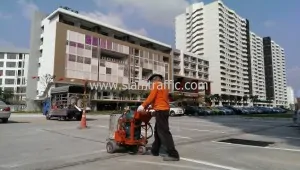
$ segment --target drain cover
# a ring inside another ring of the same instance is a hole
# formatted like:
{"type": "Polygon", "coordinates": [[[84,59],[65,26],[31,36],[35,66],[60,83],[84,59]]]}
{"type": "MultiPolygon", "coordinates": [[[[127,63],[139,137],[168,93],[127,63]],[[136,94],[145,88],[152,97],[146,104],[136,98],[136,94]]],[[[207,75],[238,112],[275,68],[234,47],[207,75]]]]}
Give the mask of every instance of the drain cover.
{"type": "Polygon", "coordinates": [[[274,142],[270,142],[260,141],[248,140],[240,139],[230,138],[232,139],[228,139],[219,141],[219,142],[228,143],[234,144],[247,145],[253,146],[266,147],[272,144],[274,144],[274,142]]]}

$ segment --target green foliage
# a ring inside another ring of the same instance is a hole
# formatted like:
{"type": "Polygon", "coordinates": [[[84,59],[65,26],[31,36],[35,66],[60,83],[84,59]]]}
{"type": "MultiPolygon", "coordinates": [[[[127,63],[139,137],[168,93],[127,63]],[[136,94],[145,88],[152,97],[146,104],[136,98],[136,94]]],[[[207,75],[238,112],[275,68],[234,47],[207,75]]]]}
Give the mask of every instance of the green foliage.
{"type": "Polygon", "coordinates": [[[14,91],[10,89],[1,90],[3,89],[1,87],[0,89],[0,98],[5,102],[10,102],[8,101],[14,97],[14,91]]]}

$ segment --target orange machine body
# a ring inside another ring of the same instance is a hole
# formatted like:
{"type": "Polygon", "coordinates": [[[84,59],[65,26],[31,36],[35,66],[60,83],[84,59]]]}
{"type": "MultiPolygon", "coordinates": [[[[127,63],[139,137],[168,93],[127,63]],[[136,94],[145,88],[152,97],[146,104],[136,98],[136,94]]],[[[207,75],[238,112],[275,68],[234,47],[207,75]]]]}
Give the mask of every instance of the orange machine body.
{"type": "Polygon", "coordinates": [[[120,118],[118,122],[118,127],[116,131],[115,132],[115,139],[114,137],[115,142],[119,145],[136,146],[144,146],[148,143],[147,136],[147,131],[149,128],[149,123],[152,117],[150,112],[145,112],[143,113],[135,111],[133,118],[129,119],[124,118],[120,118]],[[136,128],[140,128],[145,129],[145,135],[143,136],[139,139],[135,139],[134,134],[135,134],[135,130],[136,128]],[[130,123],[130,136],[128,137],[126,137],[126,131],[122,125],[126,123],[130,123]],[[136,123],[137,121],[141,121],[143,123],[142,124],[137,126],[136,123]]]}

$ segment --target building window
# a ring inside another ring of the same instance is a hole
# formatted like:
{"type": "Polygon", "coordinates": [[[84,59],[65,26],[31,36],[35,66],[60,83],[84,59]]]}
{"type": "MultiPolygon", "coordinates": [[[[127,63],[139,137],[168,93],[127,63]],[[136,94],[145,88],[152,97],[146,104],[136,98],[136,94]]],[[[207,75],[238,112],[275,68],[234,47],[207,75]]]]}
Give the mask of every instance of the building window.
{"type": "Polygon", "coordinates": [[[7,59],[17,59],[17,55],[14,53],[7,53],[7,59]]]}
{"type": "Polygon", "coordinates": [[[2,85],[2,79],[0,79],[0,85],[2,85]]]}
{"type": "Polygon", "coordinates": [[[8,76],[15,76],[15,70],[6,70],[5,75],[8,76]]]}
{"type": "Polygon", "coordinates": [[[20,70],[18,70],[18,76],[21,76],[22,75],[22,71],[20,70]]]}
{"type": "Polygon", "coordinates": [[[0,53],[0,59],[4,59],[4,53],[0,53]]]}
{"type": "Polygon", "coordinates": [[[106,74],[111,74],[112,69],[110,68],[106,68],[106,74]]]}
{"type": "Polygon", "coordinates": [[[100,60],[100,66],[105,67],[105,61],[104,60],[100,60]]]}
{"type": "Polygon", "coordinates": [[[17,67],[16,66],[16,62],[6,62],[6,67],[13,68],[17,67]]]}
{"type": "Polygon", "coordinates": [[[4,65],[4,63],[2,62],[0,62],[0,67],[3,67],[4,65]]]}
{"type": "Polygon", "coordinates": [[[22,68],[22,62],[18,62],[18,67],[21,68],[22,68]]]}
{"type": "Polygon", "coordinates": [[[19,57],[19,59],[23,59],[23,56],[20,52],[19,57]]]}
{"type": "Polygon", "coordinates": [[[71,54],[69,54],[68,59],[69,61],[76,62],[76,56],[71,54]]]}
{"type": "Polygon", "coordinates": [[[83,59],[84,61],[83,57],[79,56],[77,56],[77,62],[79,63],[83,63],[83,59]]]}
{"type": "Polygon", "coordinates": [[[84,61],[85,64],[91,64],[91,58],[85,58],[84,61]]]}
{"type": "Polygon", "coordinates": [[[13,85],[14,83],[14,79],[5,79],[5,84],[8,85],[13,85]]]}

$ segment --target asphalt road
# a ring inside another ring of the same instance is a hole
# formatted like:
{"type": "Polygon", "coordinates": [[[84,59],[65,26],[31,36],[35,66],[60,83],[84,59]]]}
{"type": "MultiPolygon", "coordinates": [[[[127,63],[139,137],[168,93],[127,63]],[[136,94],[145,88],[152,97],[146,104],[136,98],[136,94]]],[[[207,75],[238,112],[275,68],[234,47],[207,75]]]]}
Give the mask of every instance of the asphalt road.
{"type": "Polygon", "coordinates": [[[225,116],[205,118],[201,117],[176,117],[170,118],[170,126],[176,145],[181,157],[181,161],[177,162],[163,162],[161,157],[154,157],[150,155],[144,155],[140,156],[124,153],[108,154],[105,149],[108,132],[108,116],[89,116],[87,124],[90,128],[82,130],[78,129],[79,122],[75,121],[68,121],[46,120],[43,116],[25,115],[13,115],[8,124],[4,124],[0,123],[0,169],[41,170],[54,170],[58,169],[65,170],[90,170],[99,169],[104,170],[127,169],[137,170],[142,168],[144,170],[152,169],[177,170],[189,169],[210,170],[300,170],[300,128],[290,127],[292,125],[290,120],[265,119],[250,119],[233,116],[225,116]],[[266,147],[224,143],[219,140],[234,138],[261,141],[274,142],[274,144],[266,147]]]}

